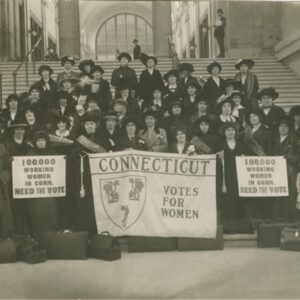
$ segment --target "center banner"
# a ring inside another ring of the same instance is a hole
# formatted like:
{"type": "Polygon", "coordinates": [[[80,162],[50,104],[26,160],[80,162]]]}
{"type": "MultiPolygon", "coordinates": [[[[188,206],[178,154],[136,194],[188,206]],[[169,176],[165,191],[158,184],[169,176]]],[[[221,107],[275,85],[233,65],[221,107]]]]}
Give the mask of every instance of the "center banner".
{"type": "Polygon", "coordinates": [[[91,171],[94,201],[95,210],[98,232],[107,231],[116,236],[132,235],[170,237],[193,237],[210,238],[215,237],[217,220],[216,211],[216,155],[210,155],[189,156],[185,155],[147,152],[132,150],[122,152],[91,154],[89,156],[91,171]]]}

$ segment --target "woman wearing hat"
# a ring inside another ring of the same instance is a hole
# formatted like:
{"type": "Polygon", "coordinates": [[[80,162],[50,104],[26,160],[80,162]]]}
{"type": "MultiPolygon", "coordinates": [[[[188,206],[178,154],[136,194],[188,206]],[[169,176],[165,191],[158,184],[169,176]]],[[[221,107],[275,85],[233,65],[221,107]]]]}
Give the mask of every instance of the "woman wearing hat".
{"type": "Polygon", "coordinates": [[[291,108],[289,113],[289,117],[292,123],[292,126],[294,134],[299,138],[300,138],[300,106],[295,106],[291,108]]]}
{"type": "Polygon", "coordinates": [[[157,152],[166,152],[168,145],[166,131],[163,129],[158,127],[158,110],[154,107],[147,107],[144,111],[143,117],[144,115],[145,128],[143,129],[139,132],[139,136],[144,140],[145,140],[147,146],[150,151],[157,152]]]}
{"type": "Polygon", "coordinates": [[[220,76],[220,73],[222,69],[222,66],[217,62],[215,61],[213,62],[207,66],[207,70],[210,75],[211,73],[211,75],[207,80],[204,85],[201,95],[201,96],[205,98],[209,101],[210,107],[212,109],[214,109],[216,104],[217,99],[223,94],[225,83],[224,79],[220,76]]]}
{"type": "Polygon", "coordinates": [[[196,94],[200,93],[201,87],[197,79],[191,75],[194,71],[194,67],[192,64],[188,63],[180,63],[179,66],[180,80],[180,84],[183,89],[185,92],[185,96],[187,96],[187,90],[188,86],[192,84],[196,89],[196,94]]]}
{"type": "Polygon", "coordinates": [[[184,91],[180,85],[179,84],[179,72],[176,70],[172,69],[167,72],[163,77],[167,84],[164,88],[163,95],[163,97],[167,105],[177,100],[182,101],[184,96],[184,91]]]}
{"type": "Polygon", "coordinates": [[[230,97],[233,91],[241,91],[242,87],[240,82],[237,81],[230,78],[231,79],[226,79],[224,83],[224,91],[222,95],[217,99],[216,104],[220,103],[220,102],[229,97],[230,97]]]}
{"type": "Polygon", "coordinates": [[[197,85],[193,82],[191,80],[191,82],[187,84],[186,94],[183,100],[184,113],[187,117],[191,117],[193,113],[197,110],[197,100],[198,100],[200,96],[197,93],[197,85]]]}
{"type": "Polygon", "coordinates": [[[63,79],[68,78],[74,78],[79,79],[79,73],[78,73],[72,70],[75,64],[75,59],[71,56],[65,56],[61,58],[61,65],[64,69],[64,71],[59,73],[58,73],[56,82],[57,82],[58,85],[63,79]]]}
{"type": "Polygon", "coordinates": [[[143,100],[142,108],[144,108],[151,105],[152,93],[154,88],[159,88],[161,91],[164,87],[164,83],[160,71],[156,69],[157,62],[157,58],[153,56],[149,56],[145,54],[142,54],[140,58],[141,62],[146,66],[146,69],[141,72],[139,83],[138,94],[139,98],[143,100]]]}
{"type": "Polygon", "coordinates": [[[67,77],[63,79],[59,82],[59,89],[62,91],[67,92],[70,96],[75,98],[76,89],[77,85],[78,84],[80,80],[77,78],[71,77],[67,77]]]}
{"type": "Polygon", "coordinates": [[[241,104],[244,103],[244,94],[237,90],[233,90],[235,91],[232,91],[231,95],[229,98],[234,104],[233,110],[232,111],[232,115],[237,119],[239,123],[242,127],[246,126],[246,122],[245,118],[246,112],[246,108],[241,104]]]}
{"type": "Polygon", "coordinates": [[[109,152],[113,152],[117,151],[117,145],[118,139],[121,133],[119,127],[117,126],[118,122],[118,114],[114,111],[109,111],[105,113],[104,118],[104,127],[103,132],[104,142],[106,146],[107,151],[109,152]]]}
{"type": "Polygon", "coordinates": [[[20,118],[22,114],[21,110],[22,110],[20,102],[20,99],[17,94],[10,94],[7,98],[5,102],[6,104],[6,108],[2,110],[2,116],[6,119],[6,123],[8,127],[10,123],[10,122],[15,120],[16,119],[20,118]]]}
{"type": "Polygon", "coordinates": [[[102,112],[104,112],[108,111],[112,101],[112,95],[109,82],[102,77],[103,73],[104,75],[104,70],[101,66],[97,65],[92,70],[93,81],[90,87],[90,91],[95,97],[102,112]]]}
{"type": "Polygon", "coordinates": [[[86,60],[81,61],[78,67],[81,72],[81,75],[85,75],[89,77],[90,78],[92,78],[92,71],[95,65],[94,61],[90,59],[86,59],[86,60]]]}
{"type": "Polygon", "coordinates": [[[120,134],[117,144],[117,150],[120,151],[130,149],[145,151],[149,150],[146,143],[138,134],[138,124],[135,119],[131,117],[127,117],[125,121],[124,122],[124,129],[123,127],[124,132],[121,136],[120,134]]]}
{"type": "Polygon", "coordinates": [[[126,101],[122,99],[115,99],[113,102],[112,108],[114,112],[116,112],[118,119],[117,125],[118,129],[122,130],[124,126],[124,122],[128,116],[128,105],[126,101]]]}
{"type": "Polygon", "coordinates": [[[292,221],[296,216],[296,178],[299,171],[300,154],[300,150],[299,141],[296,135],[293,133],[291,121],[287,116],[277,122],[276,127],[276,134],[275,139],[273,145],[273,156],[284,156],[287,161],[288,184],[289,190],[289,196],[287,197],[280,198],[276,201],[273,202],[273,218],[285,218],[292,221]]]}
{"type": "MultiPolygon", "coordinates": [[[[59,229],[58,218],[59,213],[58,210],[58,199],[49,197],[47,198],[40,198],[28,199],[28,213],[29,217],[31,234],[35,237],[38,237],[41,232],[55,231],[59,229]]],[[[47,156],[55,154],[53,150],[50,145],[50,141],[49,136],[46,131],[38,131],[34,134],[32,142],[33,144],[33,149],[29,152],[28,156],[47,156]]]]}
{"type": "Polygon", "coordinates": [[[261,106],[260,108],[262,112],[263,119],[262,119],[264,124],[266,124],[272,131],[275,127],[275,126],[279,121],[279,120],[283,119],[286,115],[283,109],[273,103],[278,97],[279,95],[273,87],[268,87],[270,88],[265,88],[260,91],[257,96],[257,99],[261,102],[261,106]]]}
{"type": "Polygon", "coordinates": [[[138,88],[138,80],[136,74],[136,72],[131,68],[127,65],[131,62],[132,58],[131,57],[127,52],[123,52],[119,54],[118,59],[120,63],[120,64],[119,68],[115,69],[112,74],[111,81],[111,85],[116,88],[115,97],[115,98],[119,98],[120,96],[120,92],[118,88],[117,89],[117,84],[120,79],[124,79],[128,81],[131,88],[131,92],[132,90],[134,95],[136,93],[135,92],[138,88]]]}
{"type": "Polygon", "coordinates": [[[255,64],[253,60],[251,59],[241,59],[235,64],[235,68],[240,71],[235,75],[234,80],[240,82],[242,86],[242,90],[245,96],[245,104],[247,108],[258,108],[257,96],[258,88],[259,90],[259,85],[257,77],[254,73],[250,71],[253,67],[255,64]]]}
{"type": "Polygon", "coordinates": [[[191,139],[190,143],[195,147],[197,155],[198,154],[209,154],[216,153],[217,147],[217,143],[218,137],[214,134],[213,133],[213,128],[211,120],[206,116],[202,116],[195,121],[195,132],[197,132],[197,135],[196,135],[191,139]]]}
{"type": "MultiPolygon", "coordinates": [[[[219,196],[222,222],[225,232],[240,232],[242,226],[245,222],[245,206],[243,201],[239,198],[237,173],[235,157],[244,155],[246,151],[244,144],[238,139],[237,123],[227,122],[221,125],[220,131],[223,137],[219,147],[218,157],[221,159],[224,171],[219,173],[222,177],[218,183],[218,192],[219,196]]],[[[249,226],[250,228],[250,221],[249,226]]]]}
{"type": "Polygon", "coordinates": [[[29,92],[29,101],[27,107],[29,106],[35,110],[35,116],[39,123],[45,124],[48,123],[51,111],[51,109],[47,107],[46,101],[42,97],[42,93],[38,85],[34,85],[30,87],[29,92]]]}
{"type": "Polygon", "coordinates": [[[38,87],[41,93],[41,98],[45,101],[46,105],[46,108],[49,112],[55,103],[58,89],[56,82],[51,78],[52,73],[53,75],[53,70],[50,66],[46,65],[42,65],[39,69],[39,74],[41,78],[35,85],[38,87]]]}

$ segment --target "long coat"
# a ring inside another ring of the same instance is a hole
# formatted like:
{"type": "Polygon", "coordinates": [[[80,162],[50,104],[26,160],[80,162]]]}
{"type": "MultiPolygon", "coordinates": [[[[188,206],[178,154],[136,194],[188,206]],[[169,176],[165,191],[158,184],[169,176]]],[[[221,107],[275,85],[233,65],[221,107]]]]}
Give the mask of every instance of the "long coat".
{"type": "Polygon", "coordinates": [[[204,85],[201,95],[202,97],[208,100],[209,105],[211,109],[214,109],[216,102],[216,101],[223,93],[225,85],[225,82],[223,78],[222,77],[218,77],[220,78],[220,83],[219,87],[216,83],[211,76],[211,77],[209,77],[204,85]]]}
{"type": "Polygon", "coordinates": [[[262,111],[262,122],[266,125],[272,130],[273,130],[276,124],[287,115],[285,114],[284,110],[281,107],[274,105],[273,104],[268,114],[267,115],[263,112],[263,108],[262,111]]]}
{"type": "Polygon", "coordinates": [[[153,97],[153,92],[154,88],[158,88],[163,91],[164,85],[164,84],[160,71],[156,69],[154,69],[152,74],[149,73],[148,69],[145,70],[143,70],[140,76],[139,86],[138,93],[139,97],[145,101],[143,105],[145,107],[150,105],[151,98],[153,97]]]}
{"type": "Polygon", "coordinates": [[[199,93],[201,91],[201,87],[197,79],[197,78],[194,77],[190,75],[187,79],[183,78],[180,79],[180,85],[183,89],[185,93],[185,96],[189,95],[187,93],[187,88],[189,84],[193,84],[195,85],[197,89],[197,93],[199,93]]]}
{"type": "Polygon", "coordinates": [[[46,103],[48,112],[56,103],[57,99],[57,92],[58,88],[56,83],[51,77],[48,82],[50,89],[48,89],[46,84],[44,80],[42,79],[39,80],[36,84],[39,88],[41,92],[41,97],[46,103]]]}
{"type": "Polygon", "coordinates": [[[94,95],[95,95],[98,105],[102,112],[106,112],[109,108],[112,102],[112,95],[109,82],[106,80],[101,78],[100,80],[101,81],[94,83],[99,85],[99,88],[97,92],[91,94],[94,95]]]}
{"type": "Polygon", "coordinates": [[[18,108],[15,115],[14,119],[12,119],[11,113],[8,108],[3,109],[1,115],[2,116],[5,118],[6,122],[6,126],[8,127],[10,122],[16,119],[17,120],[18,120],[23,116],[21,107],[18,107],[18,108]]]}
{"type": "Polygon", "coordinates": [[[127,134],[125,133],[119,137],[117,144],[117,150],[120,151],[125,150],[131,148],[137,150],[147,151],[148,149],[145,141],[137,135],[135,137],[133,140],[130,140],[127,134]]]}
{"type": "Polygon", "coordinates": [[[105,128],[103,131],[103,136],[105,147],[105,149],[109,152],[113,152],[117,151],[117,147],[118,139],[121,133],[121,131],[117,126],[112,134],[105,128]]]}
{"type": "Polygon", "coordinates": [[[154,129],[149,136],[149,134],[148,129],[142,130],[139,132],[139,136],[145,141],[148,148],[150,150],[154,152],[166,152],[168,145],[166,132],[164,129],[160,128],[158,128],[158,132],[157,133],[154,129]]]}
{"type": "MultiPolygon", "coordinates": [[[[121,78],[123,80],[124,78],[126,82],[127,80],[129,84],[131,89],[136,90],[137,90],[138,86],[138,82],[135,70],[127,66],[128,67],[121,67],[120,65],[120,67],[114,70],[112,74],[111,81],[111,85],[117,88],[118,82],[121,78]]],[[[119,97],[119,90],[120,89],[116,88],[116,97],[119,97]]]]}

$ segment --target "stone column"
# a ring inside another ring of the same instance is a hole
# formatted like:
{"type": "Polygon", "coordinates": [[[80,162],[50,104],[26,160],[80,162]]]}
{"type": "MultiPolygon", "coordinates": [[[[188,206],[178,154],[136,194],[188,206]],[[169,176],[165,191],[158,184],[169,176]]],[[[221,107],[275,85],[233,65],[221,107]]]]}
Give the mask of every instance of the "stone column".
{"type": "Polygon", "coordinates": [[[58,0],[58,9],[59,31],[59,43],[60,47],[59,52],[61,57],[67,55],[71,55],[76,58],[80,58],[80,29],[79,6],[79,0],[73,0],[69,1],[63,0],[58,0]]]}
{"type": "Polygon", "coordinates": [[[155,56],[160,57],[170,57],[170,51],[168,39],[168,36],[172,34],[171,7],[171,1],[152,1],[152,12],[153,34],[153,50],[155,56]]]}
{"type": "Polygon", "coordinates": [[[9,57],[9,51],[8,26],[8,19],[7,0],[1,0],[0,3],[0,46],[1,44],[0,51],[0,61],[7,61],[9,57]]]}

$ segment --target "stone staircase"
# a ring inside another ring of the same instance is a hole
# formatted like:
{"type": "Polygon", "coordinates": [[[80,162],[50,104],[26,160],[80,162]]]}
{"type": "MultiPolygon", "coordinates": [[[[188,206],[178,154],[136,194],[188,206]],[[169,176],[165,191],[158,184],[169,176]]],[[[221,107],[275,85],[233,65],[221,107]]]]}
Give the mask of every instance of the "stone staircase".
{"type": "MultiPolygon", "coordinates": [[[[271,86],[275,87],[280,94],[279,98],[276,102],[287,110],[292,106],[300,104],[300,80],[290,69],[273,57],[260,58],[255,58],[256,66],[252,69],[257,75],[259,80],[260,88],[271,86]]],[[[8,94],[13,92],[13,78],[12,73],[17,67],[18,63],[8,62],[10,63],[0,63],[0,71],[3,75],[3,100],[5,100],[8,94]]],[[[201,59],[197,60],[193,59],[182,59],[181,62],[189,62],[193,64],[195,69],[194,76],[199,77],[206,78],[210,75],[206,72],[206,67],[213,59],[201,59]]],[[[222,75],[225,79],[233,77],[236,72],[234,65],[238,59],[224,58],[226,59],[218,59],[222,66],[223,66],[222,75]]],[[[23,65],[17,75],[17,93],[25,92],[28,88],[25,83],[25,68],[23,65]]],[[[117,61],[106,61],[104,62],[96,62],[105,69],[104,78],[110,80],[112,70],[119,66],[117,61]]],[[[171,59],[160,59],[157,68],[164,74],[172,67],[172,63],[171,59]]],[[[61,71],[62,69],[59,62],[36,62],[36,69],[43,64],[49,64],[54,70],[53,78],[56,78],[56,73],[61,71]]],[[[29,83],[31,84],[38,80],[39,78],[38,74],[33,74],[33,64],[29,62],[29,83]]],[[[139,75],[144,68],[144,65],[138,61],[134,61],[129,65],[135,69],[138,75],[139,75]]]]}

